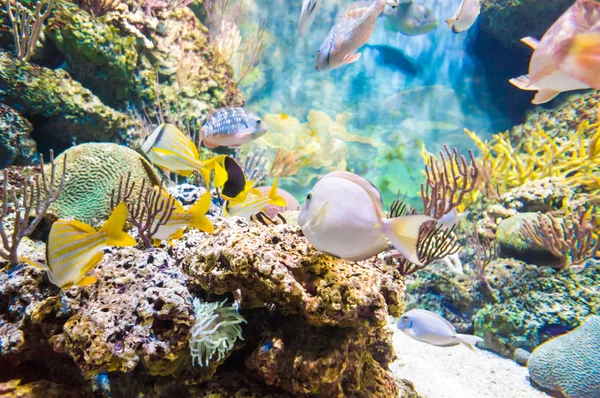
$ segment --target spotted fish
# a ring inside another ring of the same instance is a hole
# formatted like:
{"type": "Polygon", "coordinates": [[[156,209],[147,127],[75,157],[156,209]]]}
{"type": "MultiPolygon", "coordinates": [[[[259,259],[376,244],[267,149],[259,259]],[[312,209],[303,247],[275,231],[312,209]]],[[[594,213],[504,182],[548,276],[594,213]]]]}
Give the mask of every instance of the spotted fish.
{"type": "Polygon", "coordinates": [[[266,133],[268,129],[267,124],[253,112],[240,107],[228,107],[217,110],[209,116],[207,122],[203,125],[202,130],[203,143],[206,147],[211,148],[222,146],[236,148],[260,137],[266,133]]]}

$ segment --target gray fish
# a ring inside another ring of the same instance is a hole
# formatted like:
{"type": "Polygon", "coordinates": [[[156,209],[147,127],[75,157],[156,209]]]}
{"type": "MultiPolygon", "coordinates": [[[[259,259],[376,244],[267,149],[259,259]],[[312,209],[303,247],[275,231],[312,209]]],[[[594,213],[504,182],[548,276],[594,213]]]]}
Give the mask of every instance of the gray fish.
{"type": "Polygon", "coordinates": [[[267,124],[253,112],[240,107],[229,107],[217,110],[208,117],[207,121],[202,127],[202,137],[204,145],[209,148],[224,146],[232,148],[237,148],[244,144],[259,138],[267,132],[268,128],[267,124]]]}
{"type": "Polygon", "coordinates": [[[453,346],[460,344],[466,345],[469,349],[474,350],[474,344],[484,339],[471,335],[458,334],[451,323],[439,315],[430,311],[419,309],[414,309],[402,315],[398,321],[396,326],[407,335],[415,340],[442,347],[453,346]]]}
{"type": "Polygon", "coordinates": [[[402,3],[394,9],[390,8],[385,8],[383,15],[385,19],[384,25],[387,31],[399,32],[405,35],[411,36],[422,35],[430,32],[438,27],[438,21],[427,6],[417,2],[402,3]]]}

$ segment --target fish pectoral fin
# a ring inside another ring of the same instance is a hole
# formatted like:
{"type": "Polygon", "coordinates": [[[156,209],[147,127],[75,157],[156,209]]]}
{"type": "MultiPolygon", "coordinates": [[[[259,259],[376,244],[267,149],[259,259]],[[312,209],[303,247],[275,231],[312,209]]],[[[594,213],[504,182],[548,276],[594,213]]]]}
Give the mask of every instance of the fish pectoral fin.
{"type": "Polygon", "coordinates": [[[481,338],[473,335],[457,334],[456,337],[459,341],[473,351],[475,351],[475,344],[478,342],[483,341],[485,340],[481,338]]]}
{"type": "Polygon", "coordinates": [[[97,282],[97,277],[93,276],[86,276],[77,282],[75,285],[76,286],[80,287],[87,286],[91,285],[97,282]]]}
{"type": "Polygon", "coordinates": [[[213,149],[218,147],[221,145],[211,143],[205,140],[204,139],[203,144],[204,146],[210,149],[213,149]]]}
{"type": "Polygon", "coordinates": [[[309,228],[315,232],[319,232],[323,230],[329,202],[324,203],[321,207],[309,222],[309,228]]]}
{"type": "Polygon", "coordinates": [[[539,42],[540,41],[533,37],[525,37],[520,40],[522,42],[534,50],[536,50],[539,43],[539,42]]]}
{"type": "Polygon", "coordinates": [[[530,83],[530,80],[528,75],[523,75],[516,78],[513,78],[509,80],[510,83],[516,87],[522,90],[531,91],[538,91],[541,89],[540,88],[530,83]]]}
{"type": "Polygon", "coordinates": [[[103,251],[100,251],[94,255],[82,268],[80,274],[83,276],[89,272],[102,260],[104,253],[103,251]]]}
{"type": "Polygon", "coordinates": [[[48,271],[49,269],[47,265],[35,262],[27,258],[28,257],[21,256],[20,259],[22,261],[26,264],[41,269],[45,271],[48,271]]]}
{"type": "Polygon", "coordinates": [[[532,104],[542,104],[548,102],[561,93],[560,91],[550,90],[539,90],[532,101],[532,104]]]}
{"type": "Polygon", "coordinates": [[[342,63],[347,65],[355,62],[361,57],[361,53],[357,53],[353,54],[349,54],[345,56],[342,63]]]}

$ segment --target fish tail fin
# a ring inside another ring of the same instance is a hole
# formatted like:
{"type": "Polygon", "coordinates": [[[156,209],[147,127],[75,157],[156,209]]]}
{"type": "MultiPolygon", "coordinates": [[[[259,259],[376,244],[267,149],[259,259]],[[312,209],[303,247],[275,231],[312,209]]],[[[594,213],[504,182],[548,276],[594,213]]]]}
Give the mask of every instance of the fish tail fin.
{"type": "Polygon", "coordinates": [[[276,206],[282,207],[286,207],[287,203],[286,202],[277,192],[277,184],[278,180],[276,177],[271,188],[268,193],[269,203],[270,204],[276,206]]]}
{"type": "Polygon", "coordinates": [[[563,68],[565,68],[572,76],[593,88],[600,89],[600,33],[585,33],[576,35],[573,40],[563,68]]]}
{"type": "Polygon", "coordinates": [[[458,19],[455,17],[451,17],[447,19],[444,21],[448,24],[448,29],[454,28],[453,27],[458,19]]]}
{"type": "Polygon", "coordinates": [[[383,227],[385,235],[400,254],[409,261],[418,265],[423,265],[418,258],[417,249],[417,245],[421,226],[426,222],[434,220],[432,217],[421,215],[410,215],[406,216],[383,220],[383,227]]]}
{"type": "Polygon", "coordinates": [[[188,212],[190,215],[190,225],[196,229],[210,233],[214,233],[214,227],[208,218],[205,216],[209,209],[212,201],[211,193],[207,191],[190,209],[188,212]]]}
{"type": "Polygon", "coordinates": [[[123,231],[127,218],[127,209],[124,202],[121,202],[114,210],[109,218],[99,232],[103,232],[106,233],[106,244],[110,246],[119,246],[123,247],[128,246],[135,246],[136,242],[134,238],[127,233],[123,231]]]}
{"type": "Polygon", "coordinates": [[[475,344],[478,342],[483,341],[485,340],[480,337],[472,335],[461,334],[457,334],[457,339],[463,344],[473,351],[475,351],[475,344]]]}

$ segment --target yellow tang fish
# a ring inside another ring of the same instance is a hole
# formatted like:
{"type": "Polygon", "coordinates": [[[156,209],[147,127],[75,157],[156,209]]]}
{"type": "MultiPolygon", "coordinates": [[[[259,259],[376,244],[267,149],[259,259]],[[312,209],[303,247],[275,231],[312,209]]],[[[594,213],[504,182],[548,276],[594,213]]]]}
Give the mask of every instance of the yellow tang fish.
{"type": "MultiPolygon", "coordinates": [[[[211,203],[211,195],[208,190],[190,209],[186,211],[178,200],[173,198],[170,194],[162,189],[161,195],[164,201],[174,201],[175,209],[166,224],[159,227],[158,231],[154,235],[154,244],[157,245],[162,240],[167,240],[178,239],[182,237],[185,230],[189,226],[210,233],[214,233],[214,228],[212,224],[205,215],[209,210],[211,203]]],[[[161,218],[162,213],[156,217],[157,220],[161,218]]]]}
{"type": "Polygon", "coordinates": [[[268,205],[284,207],[286,206],[286,202],[277,192],[277,179],[275,179],[271,188],[267,195],[262,195],[259,190],[255,189],[251,190],[253,192],[247,192],[244,200],[240,202],[230,202],[228,207],[224,210],[226,215],[246,218],[250,218],[251,216],[260,212],[268,205]],[[258,194],[254,194],[255,190],[258,194]]]}
{"type": "Polygon", "coordinates": [[[224,155],[218,156],[205,162],[201,161],[199,156],[198,149],[191,139],[172,124],[161,124],[146,138],[141,147],[142,150],[151,162],[163,169],[185,176],[189,176],[195,171],[200,172],[204,179],[208,187],[209,185],[211,171],[215,170],[215,176],[214,185],[218,187],[222,186],[227,178],[227,174],[224,168],[221,167],[222,160],[221,159],[224,155]]]}
{"type": "Polygon", "coordinates": [[[135,239],[123,230],[127,217],[127,210],[125,205],[122,201],[114,210],[112,214],[101,229],[97,231],[90,225],[74,220],[58,220],[52,225],[46,249],[46,269],[51,282],[64,290],[74,285],[83,286],[95,283],[97,278],[93,276],[84,276],[102,260],[104,254],[103,249],[112,246],[126,247],[136,245],[135,239]]]}

